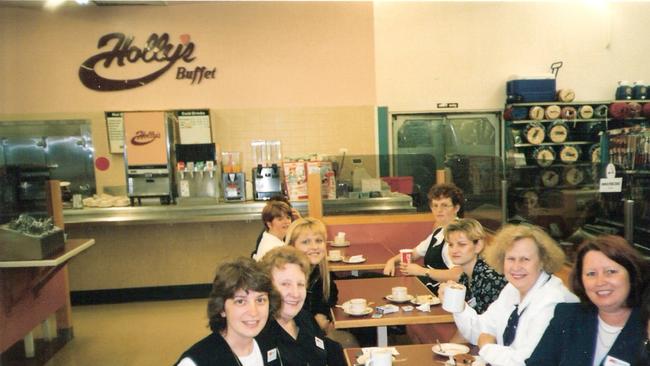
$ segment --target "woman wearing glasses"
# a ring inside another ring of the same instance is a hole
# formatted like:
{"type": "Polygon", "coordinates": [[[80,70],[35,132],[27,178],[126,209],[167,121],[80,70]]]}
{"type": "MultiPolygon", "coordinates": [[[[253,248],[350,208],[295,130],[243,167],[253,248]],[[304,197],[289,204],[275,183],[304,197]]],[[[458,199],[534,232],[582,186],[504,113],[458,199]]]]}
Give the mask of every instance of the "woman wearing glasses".
{"type": "Polygon", "coordinates": [[[538,227],[526,225],[506,225],[496,235],[493,243],[486,253],[486,261],[497,271],[504,274],[508,282],[494,302],[480,316],[471,306],[464,306],[463,310],[453,314],[455,323],[463,337],[480,348],[479,355],[492,366],[515,366],[524,365],[525,360],[531,355],[551,320],[556,304],[566,302],[577,302],[577,297],[566,288],[560,279],[552,274],[560,269],[563,265],[565,257],[563,252],[551,237],[538,227]]]}
{"type": "Polygon", "coordinates": [[[550,366],[569,365],[573,366],[630,365],[633,361],[642,342],[645,325],[642,325],[640,313],[641,295],[645,284],[643,258],[621,237],[608,235],[598,237],[581,245],[577,251],[575,267],[571,275],[571,283],[574,291],[581,300],[581,304],[558,304],[553,318],[539,344],[526,364],[550,366]]]}
{"type": "MultiPolygon", "coordinates": [[[[452,281],[458,281],[463,270],[458,266],[454,266],[449,254],[444,238],[444,228],[451,222],[456,219],[464,199],[462,191],[453,184],[437,184],[432,186],[428,194],[429,201],[431,210],[435,217],[435,225],[432,233],[414,248],[412,256],[412,262],[424,256],[424,267],[414,263],[400,263],[401,274],[419,276],[422,281],[433,290],[439,282],[452,281]]],[[[399,254],[386,261],[383,273],[391,276],[395,274],[395,265],[401,261],[399,254]]]]}

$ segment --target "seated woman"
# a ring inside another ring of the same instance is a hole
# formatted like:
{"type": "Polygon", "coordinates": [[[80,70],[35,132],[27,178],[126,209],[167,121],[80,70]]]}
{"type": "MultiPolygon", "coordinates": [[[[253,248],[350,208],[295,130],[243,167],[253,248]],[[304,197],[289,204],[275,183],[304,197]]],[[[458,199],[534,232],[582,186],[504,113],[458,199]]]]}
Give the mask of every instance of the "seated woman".
{"type": "MultiPolygon", "coordinates": [[[[641,309],[642,326],[646,324],[646,338],[641,345],[639,349],[637,355],[637,359],[633,366],[645,366],[650,365],[650,285],[649,286],[646,281],[645,289],[645,293],[641,309]]],[[[646,265],[646,273],[650,269],[646,265]]]]}
{"type": "Polygon", "coordinates": [[[262,337],[256,338],[264,327],[270,314],[274,314],[280,305],[280,297],[275,291],[270,277],[256,262],[248,258],[242,258],[224,263],[218,267],[209,297],[207,309],[209,324],[212,333],[195,344],[182,354],[176,366],[242,366],[282,365],[274,341],[262,337]]]}
{"type": "Polygon", "coordinates": [[[644,283],[643,260],[633,247],[620,237],[608,235],[598,237],[582,244],[577,251],[575,266],[571,274],[571,283],[574,291],[581,300],[581,304],[557,304],[554,317],[532,355],[526,362],[527,365],[537,365],[552,366],[556,365],[587,366],[631,364],[642,341],[644,328],[641,323],[640,312],[641,296],[644,283]]]}
{"type": "Polygon", "coordinates": [[[498,297],[483,314],[479,314],[471,307],[465,306],[463,311],[454,314],[454,320],[463,337],[480,348],[479,355],[488,363],[494,366],[513,366],[524,365],[525,360],[531,355],[552,317],[556,304],[564,302],[577,302],[577,298],[565,287],[560,279],[552,274],[561,268],[564,262],[565,255],[554,240],[540,228],[526,225],[506,225],[497,233],[491,246],[486,252],[486,261],[499,272],[504,274],[508,282],[498,297]]]}
{"type": "MultiPolygon", "coordinates": [[[[422,281],[432,289],[436,288],[439,282],[452,281],[458,281],[462,271],[460,267],[455,267],[449,256],[448,249],[444,239],[444,228],[451,222],[456,219],[464,200],[462,191],[453,184],[438,184],[431,187],[428,195],[431,212],[435,215],[435,224],[433,233],[415,247],[412,256],[412,262],[424,256],[424,267],[414,263],[406,264],[402,263],[400,269],[403,274],[420,276],[422,281]]],[[[383,273],[392,277],[395,273],[395,264],[401,261],[399,254],[386,261],[383,273]]]]}
{"type": "Polygon", "coordinates": [[[261,262],[265,271],[271,275],[274,284],[282,299],[282,305],[275,318],[270,320],[262,332],[262,337],[276,340],[279,349],[283,364],[289,366],[317,365],[338,364],[330,360],[337,359],[340,363],[344,358],[341,346],[326,338],[324,334],[309,312],[302,308],[306,297],[307,275],[310,270],[310,264],[306,255],[295,248],[286,246],[273,249],[266,254],[261,262]]]}
{"type": "Polygon", "coordinates": [[[284,240],[291,221],[292,213],[291,208],[287,203],[280,201],[269,201],[262,210],[262,220],[267,230],[263,234],[256,251],[251,257],[257,261],[261,260],[265,253],[276,247],[285,245],[284,240]]]}
{"type": "Polygon", "coordinates": [[[308,217],[296,220],[291,225],[288,231],[286,241],[288,245],[292,246],[306,254],[310,263],[310,268],[309,277],[307,285],[307,297],[304,304],[304,309],[310,312],[315,318],[320,327],[327,333],[330,329],[331,315],[330,308],[335,306],[338,300],[338,290],[331,275],[326,257],[326,237],[327,235],[325,226],[320,220],[308,217]]]}
{"type": "Polygon", "coordinates": [[[445,240],[448,246],[451,259],[454,264],[460,267],[463,271],[458,282],[466,287],[466,303],[479,314],[483,313],[491,303],[497,299],[502,289],[507,283],[506,279],[487,264],[480,255],[485,246],[486,234],[480,223],[473,219],[460,219],[449,224],[445,231],[445,240]]]}
{"type": "MultiPolygon", "coordinates": [[[[286,203],[291,209],[291,221],[294,221],[302,217],[299,211],[292,206],[291,203],[287,197],[283,195],[278,195],[270,198],[267,204],[274,201],[278,201],[286,203]]],[[[256,240],[255,248],[251,254],[251,258],[254,258],[255,254],[256,254],[259,247],[261,241],[268,229],[268,228],[265,222],[263,227],[256,240]]]]}

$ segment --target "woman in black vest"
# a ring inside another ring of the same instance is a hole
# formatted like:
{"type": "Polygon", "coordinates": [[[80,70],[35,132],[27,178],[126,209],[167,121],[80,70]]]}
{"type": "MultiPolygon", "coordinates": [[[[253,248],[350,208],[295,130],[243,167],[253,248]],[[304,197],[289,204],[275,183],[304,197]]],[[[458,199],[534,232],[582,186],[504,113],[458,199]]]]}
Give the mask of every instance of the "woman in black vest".
{"type": "Polygon", "coordinates": [[[218,267],[208,302],[207,312],[212,333],[195,344],[182,354],[176,366],[277,366],[282,365],[279,352],[275,345],[274,340],[258,336],[265,325],[269,316],[273,316],[280,305],[280,296],[274,289],[269,275],[254,261],[248,258],[240,258],[223,264],[218,267]]]}
{"type": "Polygon", "coordinates": [[[328,339],[318,325],[310,312],[302,308],[307,294],[307,276],[310,271],[310,263],[306,254],[294,247],[286,246],[273,249],[266,254],[261,262],[264,269],[272,278],[274,286],[281,296],[282,302],[281,306],[275,317],[268,322],[261,334],[264,339],[273,339],[278,346],[284,366],[321,366],[345,364],[341,346],[337,343],[328,339]]]}
{"type": "MultiPolygon", "coordinates": [[[[432,186],[428,194],[430,208],[435,217],[435,222],[432,234],[430,235],[413,249],[412,262],[408,264],[400,263],[400,271],[405,275],[418,275],[422,281],[434,291],[440,282],[450,281],[458,281],[462,271],[460,267],[454,266],[448,253],[448,249],[444,239],[444,228],[455,219],[461,210],[461,206],[464,200],[462,191],[453,184],[437,184],[432,186]],[[424,266],[412,263],[424,256],[424,266]]],[[[387,261],[384,270],[385,275],[394,275],[396,263],[400,262],[400,253],[387,261]]]]}

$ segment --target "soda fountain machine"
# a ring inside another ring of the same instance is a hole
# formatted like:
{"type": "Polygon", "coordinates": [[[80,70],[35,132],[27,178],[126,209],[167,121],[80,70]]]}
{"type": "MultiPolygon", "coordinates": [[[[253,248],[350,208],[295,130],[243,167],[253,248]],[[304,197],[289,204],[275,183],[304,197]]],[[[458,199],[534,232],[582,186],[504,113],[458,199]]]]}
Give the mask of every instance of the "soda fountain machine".
{"type": "Polygon", "coordinates": [[[258,140],[251,143],[252,147],[254,167],[252,171],[254,192],[253,193],[254,200],[268,200],[272,197],[282,194],[281,178],[279,165],[281,158],[280,141],[264,141],[258,140]]]}
{"type": "Polygon", "coordinates": [[[216,158],[216,149],[214,143],[200,143],[195,144],[175,144],[176,170],[177,194],[179,204],[204,204],[216,203],[220,196],[220,171],[216,158]]]}

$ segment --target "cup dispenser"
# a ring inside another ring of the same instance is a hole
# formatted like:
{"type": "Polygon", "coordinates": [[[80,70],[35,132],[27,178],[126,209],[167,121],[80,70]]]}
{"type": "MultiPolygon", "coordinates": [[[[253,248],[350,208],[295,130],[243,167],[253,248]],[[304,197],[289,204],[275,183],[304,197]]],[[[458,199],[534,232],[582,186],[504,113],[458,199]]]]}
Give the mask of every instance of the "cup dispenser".
{"type": "Polygon", "coordinates": [[[260,140],[251,142],[254,166],[252,170],[254,191],[252,196],[256,200],[268,200],[275,196],[282,195],[281,180],[279,163],[281,159],[281,146],[280,141],[263,141],[260,140]]]}

